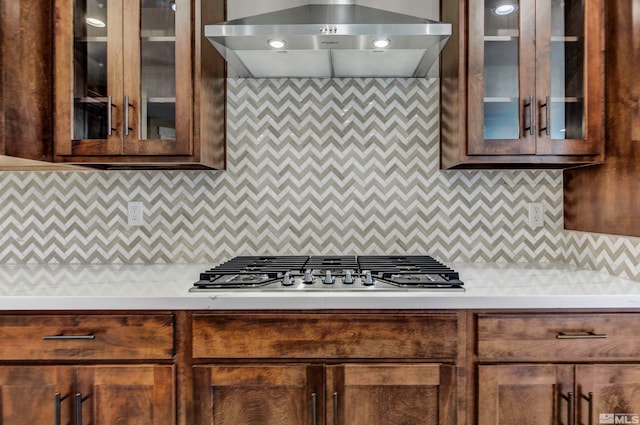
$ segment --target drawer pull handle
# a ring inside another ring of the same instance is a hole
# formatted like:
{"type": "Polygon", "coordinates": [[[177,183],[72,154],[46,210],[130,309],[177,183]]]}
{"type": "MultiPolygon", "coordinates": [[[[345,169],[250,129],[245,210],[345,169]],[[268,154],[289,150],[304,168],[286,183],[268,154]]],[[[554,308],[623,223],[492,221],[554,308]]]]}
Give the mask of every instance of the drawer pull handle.
{"type": "Polygon", "coordinates": [[[87,334],[89,335],[51,335],[43,336],[43,340],[95,340],[96,336],[92,334],[87,334]]]}
{"type": "Polygon", "coordinates": [[[558,332],[556,336],[557,339],[596,339],[607,338],[607,334],[600,334],[590,331],[588,332],[558,332]]]}

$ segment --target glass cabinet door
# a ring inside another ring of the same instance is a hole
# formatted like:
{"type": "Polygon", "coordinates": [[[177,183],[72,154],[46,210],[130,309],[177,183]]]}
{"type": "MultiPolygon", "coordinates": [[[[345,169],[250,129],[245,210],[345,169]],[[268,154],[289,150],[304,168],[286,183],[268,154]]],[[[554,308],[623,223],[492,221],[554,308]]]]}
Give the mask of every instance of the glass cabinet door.
{"type": "Polygon", "coordinates": [[[124,1],[124,48],[125,52],[124,71],[124,101],[126,105],[124,150],[126,154],[181,155],[190,153],[189,132],[189,104],[191,97],[190,74],[191,58],[190,5],[188,0],[141,0],[137,2],[124,1]]]}
{"type": "Polygon", "coordinates": [[[484,121],[483,134],[485,140],[516,139],[520,138],[519,53],[519,2],[501,3],[493,1],[485,1],[484,29],[484,121]]]}
{"type": "Polygon", "coordinates": [[[583,0],[552,0],[551,5],[550,99],[548,115],[541,122],[549,124],[542,124],[547,136],[553,139],[584,139],[584,65],[585,61],[584,38],[584,13],[583,0]]]}
{"type": "Polygon", "coordinates": [[[141,4],[140,75],[140,130],[139,139],[143,140],[152,139],[175,140],[176,136],[176,49],[175,26],[177,6],[175,2],[163,0],[142,0],[141,4]]]}
{"type": "Polygon", "coordinates": [[[54,40],[55,50],[55,118],[54,123],[56,155],[69,161],[88,162],[174,162],[192,154],[193,54],[192,0],[55,0],[54,40]],[[124,156],[146,156],[146,158],[121,158],[124,156]]]}
{"type": "Polygon", "coordinates": [[[75,0],[73,6],[73,130],[72,138],[76,140],[107,139],[116,131],[116,122],[118,118],[114,112],[119,98],[118,82],[109,68],[116,65],[110,61],[109,50],[113,44],[120,42],[121,32],[118,26],[121,22],[118,16],[118,8],[106,0],[75,0]]]}
{"type": "Polygon", "coordinates": [[[602,29],[604,25],[604,0],[539,0],[536,38],[537,52],[536,66],[537,70],[537,96],[538,110],[537,153],[543,155],[552,154],[597,155],[602,152],[604,139],[604,39],[602,29]],[[594,28],[587,32],[584,28],[594,28]],[[588,74],[589,84],[585,83],[588,74]]]}
{"type": "Polygon", "coordinates": [[[534,0],[480,0],[470,3],[469,34],[469,93],[470,103],[469,107],[470,133],[469,154],[486,155],[517,154],[535,153],[534,117],[535,75],[535,21],[532,14],[536,12],[534,0]]]}

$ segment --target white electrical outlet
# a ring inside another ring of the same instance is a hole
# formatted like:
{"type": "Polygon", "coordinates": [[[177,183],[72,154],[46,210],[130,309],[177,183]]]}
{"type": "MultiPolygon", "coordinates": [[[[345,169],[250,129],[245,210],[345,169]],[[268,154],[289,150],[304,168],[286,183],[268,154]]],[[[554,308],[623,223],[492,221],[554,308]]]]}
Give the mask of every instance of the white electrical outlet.
{"type": "Polygon", "coordinates": [[[128,225],[133,226],[140,226],[144,224],[143,211],[143,207],[142,202],[136,201],[128,202],[128,225]]]}
{"type": "Polygon", "coordinates": [[[535,228],[544,226],[544,218],[543,203],[529,203],[528,206],[529,209],[528,212],[529,225],[535,228]]]}

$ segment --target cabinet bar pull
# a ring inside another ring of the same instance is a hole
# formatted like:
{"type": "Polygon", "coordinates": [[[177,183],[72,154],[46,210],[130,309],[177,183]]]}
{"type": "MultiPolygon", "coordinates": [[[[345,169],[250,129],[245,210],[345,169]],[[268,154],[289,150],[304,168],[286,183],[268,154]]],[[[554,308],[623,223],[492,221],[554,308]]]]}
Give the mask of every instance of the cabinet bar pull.
{"type": "MultiPolygon", "coordinates": [[[[528,131],[530,135],[532,135],[533,136],[535,131],[534,126],[534,118],[533,97],[529,96],[528,102],[525,102],[524,107],[525,111],[529,107],[529,125],[524,127],[525,133],[528,131]]],[[[525,112],[525,119],[526,117],[527,113],[525,112]]]]}
{"type": "Polygon", "coordinates": [[[588,403],[588,425],[593,425],[593,392],[588,392],[588,396],[582,395],[582,398],[585,399],[588,403]]]}
{"type": "Polygon", "coordinates": [[[43,336],[42,340],[95,340],[96,336],[92,334],[87,334],[89,335],[51,335],[43,336]]]}
{"type": "Polygon", "coordinates": [[[557,339],[598,339],[607,338],[607,334],[598,334],[592,331],[585,332],[574,332],[576,333],[568,332],[558,332],[556,336],[557,339]]]}
{"type": "Polygon", "coordinates": [[[574,409],[575,405],[574,398],[574,393],[569,391],[568,396],[568,411],[567,424],[570,425],[575,425],[574,409]]]}
{"type": "Polygon", "coordinates": [[[311,396],[312,400],[312,425],[317,425],[317,395],[314,391],[311,396]]]}
{"type": "Polygon", "coordinates": [[[55,425],[61,425],[61,403],[62,399],[61,398],[61,394],[57,391],[54,396],[55,408],[55,425]]]}
{"type": "Polygon", "coordinates": [[[76,425],[83,425],[82,416],[82,401],[83,403],[82,395],[81,393],[77,393],[75,397],[76,399],[76,425]]]}
{"type": "Polygon", "coordinates": [[[61,402],[69,398],[69,395],[62,397],[59,391],[54,394],[55,410],[55,424],[57,425],[61,425],[61,402]]]}
{"type": "Polygon", "coordinates": [[[545,118],[546,122],[544,127],[540,126],[540,133],[541,135],[543,131],[545,132],[547,136],[550,136],[550,123],[551,119],[550,108],[550,96],[546,96],[545,99],[545,103],[540,105],[540,109],[544,108],[545,110],[545,118]]]}
{"type": "Polygon", "coordinates": [[[125,122],[124,127],[125,131],[125,135],[128,136],[131,130],[133,130],[129,125],[129,108],[134,106],[129,102],[129,96],[125,96],[125,103],[124,101],[125,107],[125,122]]]}
{"type": "Polygon", "coordinates": [[[112,96],[108,96],[107,113],[108,136],[111,136],[113,132],[117,129],[113,127],[112,107],[113,108],[117,106],[113,104],[112,100],[112,96]]]}
{"type": "Polygon", "coordinates": [[[332,425],[338,425],[338,393],[336,392],[333,393],[334,404],[333,408],[334,420],[334,424],[332,425]]]}

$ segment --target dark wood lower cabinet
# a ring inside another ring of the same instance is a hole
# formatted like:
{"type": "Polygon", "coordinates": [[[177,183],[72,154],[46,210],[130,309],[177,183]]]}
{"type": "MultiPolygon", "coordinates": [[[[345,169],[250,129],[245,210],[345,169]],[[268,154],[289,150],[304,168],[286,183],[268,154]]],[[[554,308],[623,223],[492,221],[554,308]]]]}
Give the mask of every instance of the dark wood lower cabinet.
{"type": "Polygon", "coordinates": [[[254,365],[211,365],[194,367],[195,425],[347,425],[393,424],[398,425],[455,425],[455,367],[437,364],[342,364],[338,365],[282,364],[258,364],[254,365]]]}
{"type": "Polygon", "coordinates": [[[300,425],[321,423],[320,407],[322,402],[322,367],[301,364],[286,365],[260,364],[258,365],[221,365],[195,366],[194,371],[195,425],[202,425],[300,425]]]}
{"type": "Polygon", "coordinates": [[[452,425],[456,423],[456,414],[455,367],[441,364],[344,364],[327,367],[327,424],[336,425],[359,425],[382,424],[415,425],[452,425]]]}
{"type": "Polygon", "coordinates": [[[514,425],[607,424],[627,424],[640,423],[640,364],[582,364],[578,365],[564,364],[511,364],[507,365],[482,365],[478,367],[478,425],[514,425]]]}
{"type": "Polygon", "coordinates": [[[577,415],[583,423],[594,424],[612,423],[617,424],[640,424],[640,364],[601,364],[597,365],[576,365],[577,409],[577,415]],[[589,417],[589,411],[592,415],[590,419],[584,419],[589,417]],[[611,419],[614,422],[606,422],[611,419]]]}
{"type": "Polygon", "coordinates": [[[1,366],[0,371],[0,424],[5,425],[46,424],[67,424],[71,423],[74,388],[74,368],[65,366],[54,367],[46,366],[1,366]],[[56,422],[56,411],[57,407],[56,394],[60,394],[61,399],[59,403],[60,413],[60,421],[56,422]]]}
{"type": "Polygon", "coordinates": [[[148,425],[172,425],[176,423],[175,407],[174,366],[148,365],[101,365],[99,366],[0,366],[0,425],[50,424],[125,424],[148,425]]]}

